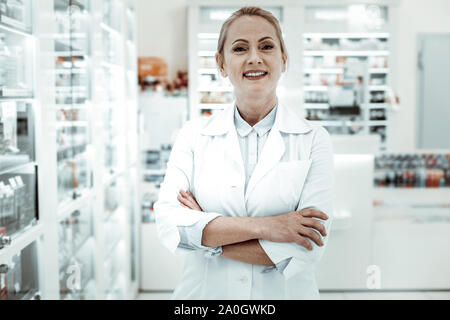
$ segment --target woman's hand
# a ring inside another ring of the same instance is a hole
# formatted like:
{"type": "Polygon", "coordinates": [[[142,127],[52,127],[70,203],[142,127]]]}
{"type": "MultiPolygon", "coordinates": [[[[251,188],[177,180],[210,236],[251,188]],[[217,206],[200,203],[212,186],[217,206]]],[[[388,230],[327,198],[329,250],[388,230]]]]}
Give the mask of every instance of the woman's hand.
{"type": "MultiPolygon", "coordinates": [[[[306,239],[308,238],[313,241],[319,246],[324,245],[318,231],[322,236],[326,236],[326,231],[324,225],[319,221],[313,218],[318,218],[326,221],[329,217],[321,211],[309,208],[299,210],[276,216],[265,217],[257,220],[261,231],[261,238],[265,240],[276,242],[294,242],[304,247],[309,250],[313,249],[312,244],[306,239]]],[[[184,207],[199,211],[203,211],[192,194],[188,191],[181,190],[177,198],[184,207]]]]}
{"type": "Polygon", "coordinates": [[[323,236],[326,236],[325,228],[321,222],[312,218],[317,218],[327,220],[329,216],[318,210],[307,208],[299,211],[295,211],[276,216],[264,217],[265,220],[262,226],[262,238],[269,241],[278,242],[294,242],[304,247],[309,250],[313,250],[312,246],[306,238],[308,238],[313,241],[319,246],[324,245],[318,232],[323,236]]]}
{"type": "Polygon", "coordinates": [[[188,189],[185,193],[183,190],[180,190],[180,192],[177,198],[183,206],[190,209],[199,211],[203,211],[201,207],[198,204],[195,198],[190,192],[188,189]]]}

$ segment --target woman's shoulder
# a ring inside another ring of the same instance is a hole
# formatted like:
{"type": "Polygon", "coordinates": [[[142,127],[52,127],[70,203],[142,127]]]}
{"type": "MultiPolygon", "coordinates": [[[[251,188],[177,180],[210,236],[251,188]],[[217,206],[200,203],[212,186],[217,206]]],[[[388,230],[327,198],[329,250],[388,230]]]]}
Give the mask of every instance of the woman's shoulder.
{"type": "Polygon", "coordinates": [[[202,116],[191,119],[186,121],[183,125],[181,130],[194,134],[198,133],[209,124],[216,115],[215,114],[207,117],[203,116],[202,116]]]}

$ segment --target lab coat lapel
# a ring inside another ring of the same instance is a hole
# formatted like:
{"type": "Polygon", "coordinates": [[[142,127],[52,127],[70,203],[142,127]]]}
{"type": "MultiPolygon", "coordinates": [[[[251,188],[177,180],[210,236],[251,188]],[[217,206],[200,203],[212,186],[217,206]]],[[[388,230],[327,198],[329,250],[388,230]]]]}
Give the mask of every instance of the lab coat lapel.
{"type": "Polygon", "coordinates": [[[245,182],[245,171],[236,130],[233,127],[224,138],[224,148],[225,166],[223,169],[224,184],[225,188],[222,197],[224,201],[223,203],[226,208],[225,208],[230,214],[238,216],[246,216],[247,212],[245,204],[244,194],[245,182]]]}
{"type": "Polygon", "coordinates": [[[264,146],[257,164],[253,172],[247,187],[247,190],[245,196],[245,202],[247,203],[250,196],[256,185],[260,179],[276,165],[280,160],[284,154],[285,150],[284,142],[276,123],[276,121],[271,130],[264,146]]]}
{"type": "Polygon", "coordinates": [[[245,179],[245,171],[238,138],[234,122],[234,111],[235,109],[234,104],[220,114],[203,130],[203,134],[214,135],[222,135],[224,152],[224,167],[217,170],[221,170],[222,184],[224,188],[222,196],[224,206],[226,211],[232,215],[245,216],[246,211],[244,195],[245,179]]]}

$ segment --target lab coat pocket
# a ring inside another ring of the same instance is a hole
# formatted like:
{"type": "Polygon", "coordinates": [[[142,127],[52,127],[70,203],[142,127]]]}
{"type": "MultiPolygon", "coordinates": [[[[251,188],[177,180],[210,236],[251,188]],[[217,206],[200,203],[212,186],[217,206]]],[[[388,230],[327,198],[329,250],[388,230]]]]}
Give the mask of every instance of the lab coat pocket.
{"type": "Polygon", "coordinates": [[[297,161],[280,162],[276,168],[276,172],[281,200],[283,201],[285,205],[289,207],[292,211],[296,210],[309,170],[311,164],[311,160],[299,160],[297,161]]]}

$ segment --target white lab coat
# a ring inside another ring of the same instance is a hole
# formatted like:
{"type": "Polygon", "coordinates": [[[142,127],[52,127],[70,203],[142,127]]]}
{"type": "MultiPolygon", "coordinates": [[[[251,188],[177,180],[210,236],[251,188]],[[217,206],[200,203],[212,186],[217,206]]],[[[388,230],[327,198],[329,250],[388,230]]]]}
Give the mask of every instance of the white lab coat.
{"type": "Polygon", "coordinates": [[[177,226],[191,226],[206,214],[218,213],[225,216],[246,216],[259,217],[277,215],[313,206],[328,215],[329,219],[323,222],[329,235],[332,217],[333,160],[330,136],[325,129],[301,118],[290,108],[279,104],[275,121],[244,194],[245,172],[234,121],[233,105],[209,118],[202,118],[188,121],[179,132],[170,157],[164,181],[161,186],[158,200],[155,205],[155,211],[158,235],[162,243],[174,253],[185,251],[185,257],[181,278],[172,299],[319,299],[319,294],[315,279],[315,268],[325,249],[328,237],[323,238],[324,246],[320,247],[311,242],[314,250],[310,251],[295,243],[277,243],[259,239],[262,247],[274,263],[293,257],[282,273],[276,270],[262,272],[268,267],[248,264],[218,256],[206,258],[202,251],[187,251],[178,247],[180,239],[177,226]],[[182,206],[176,198],[180,189],[190,190],[204,212],[190,210],[182,206]]]}

